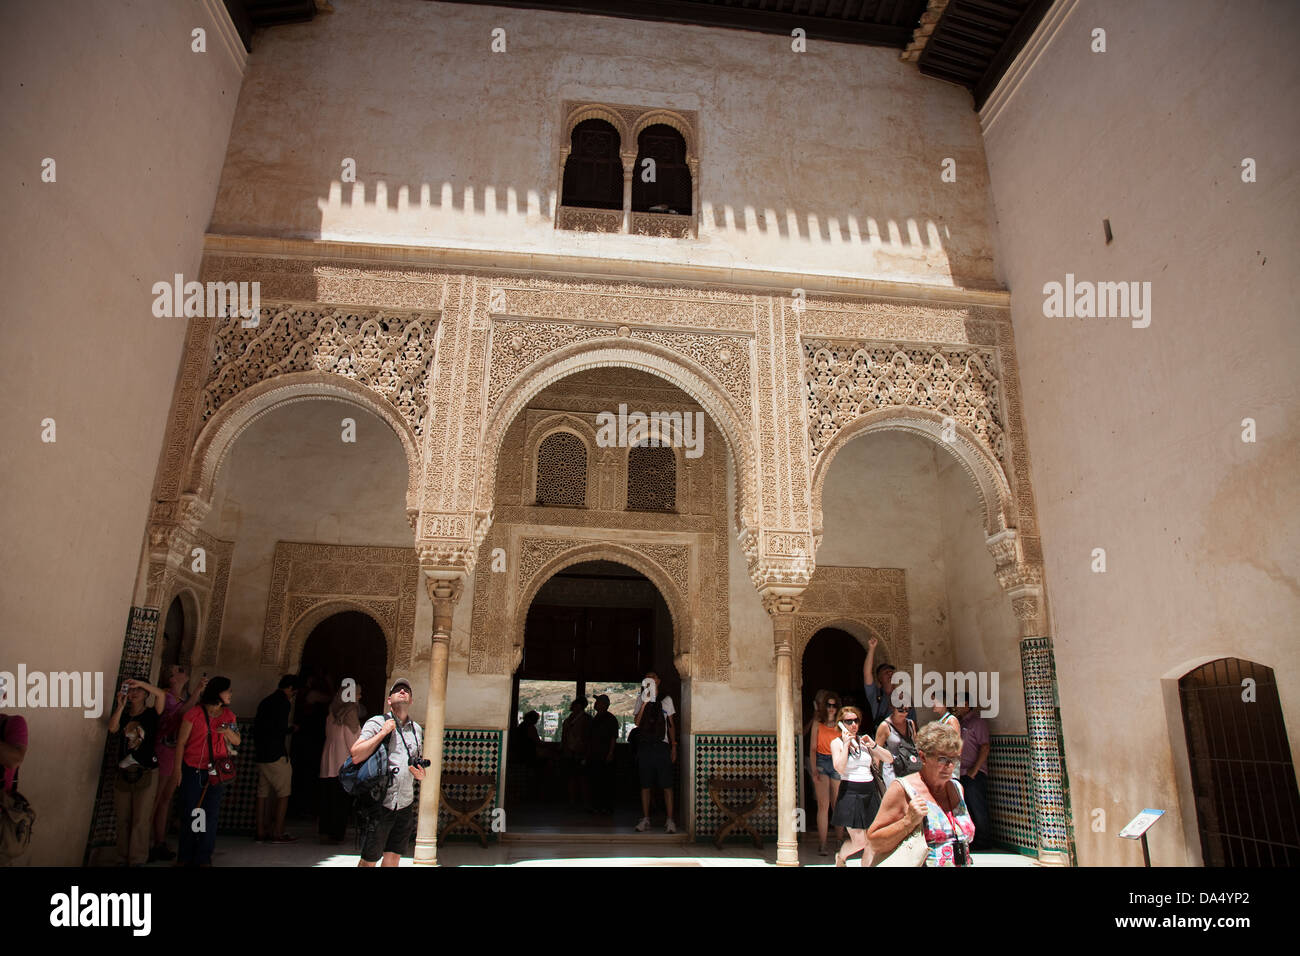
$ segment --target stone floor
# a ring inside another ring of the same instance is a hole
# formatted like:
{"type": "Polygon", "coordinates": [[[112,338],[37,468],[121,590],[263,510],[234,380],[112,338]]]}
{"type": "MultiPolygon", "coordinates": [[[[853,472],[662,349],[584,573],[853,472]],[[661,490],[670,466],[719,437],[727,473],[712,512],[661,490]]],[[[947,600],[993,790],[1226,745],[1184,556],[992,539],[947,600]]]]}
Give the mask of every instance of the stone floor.
{"type": "MultiPolygon", "coordinates": [[[[482,848],[478,843],[454,841],[439,848],[439,863],[445,866],[656,866],[757,867],[775,865],[775,843],[769,843],[762,852],[747,844],[728,844],[720,851],[710,843],[690,843],[684,836],[672,837],[660,831],[642,834],[636,832],[567,834],[558,833],[510,834],[508,839],[482,848]]],[[[218,838],[213,862],[216,867],[266,866],[271,867],[356,866],[359,858],[353,846],[351,831],[343,847],[320,846],[311,824],[290,824],[289,829],[299,842],[285,845],[260,845],[247,838],[224,835],[218,838]]],[[[1001,867],[1036,866],[1035,860],[1012,852],[975,853],[975,865],[1001,867]]],[[[818,856],[813,840],[800,845],[801,864],[808,866],[833,866],[833,856],[818,856]]],[[[402,857],[402,865],[413,865],[409,856],[402,857]]],[[[856,859],[849,866],[859,866],[856,859]]]]}

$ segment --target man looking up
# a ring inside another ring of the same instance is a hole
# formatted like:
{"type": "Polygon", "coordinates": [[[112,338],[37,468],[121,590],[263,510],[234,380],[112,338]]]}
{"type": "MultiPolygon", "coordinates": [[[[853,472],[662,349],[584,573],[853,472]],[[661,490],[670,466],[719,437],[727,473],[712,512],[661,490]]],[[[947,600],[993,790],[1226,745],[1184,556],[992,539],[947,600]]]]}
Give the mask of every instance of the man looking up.
{"type": "Polygon", "coordinates": [[[422,729],[409,715],[412,698],[411,684],[404,677],[393,681],[387,701],[388,713],[370,717],[350,751],[354,764],[362,764],[382,745],[386,746],[390,779],[383,799],[365,821],[359,867],[373,867],[382,859],[382,867],[397,867],[402,854],[408,847],[415,822],[414,807],[414,780],[424,780],[426,775],[422,753],[422,729]]]}

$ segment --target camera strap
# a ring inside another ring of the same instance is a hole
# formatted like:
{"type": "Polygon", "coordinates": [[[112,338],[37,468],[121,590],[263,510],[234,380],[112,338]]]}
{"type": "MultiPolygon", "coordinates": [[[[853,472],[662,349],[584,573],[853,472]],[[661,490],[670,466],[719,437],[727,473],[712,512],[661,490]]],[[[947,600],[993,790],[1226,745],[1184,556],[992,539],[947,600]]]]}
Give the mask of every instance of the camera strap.
{"type": "MultiPolygon", "coordinates": [[[[411,749],[406,740],[403,728],[401,724],[394,715],[390,712],[388,716],[394,720],[396,733],[397,732],[401,740],[408,759],[408,765],[411,759],[412,753],[411,749]]],[[[419,737],[416,733],[417,753],[417,760],[420,756],[419,737]]]]}

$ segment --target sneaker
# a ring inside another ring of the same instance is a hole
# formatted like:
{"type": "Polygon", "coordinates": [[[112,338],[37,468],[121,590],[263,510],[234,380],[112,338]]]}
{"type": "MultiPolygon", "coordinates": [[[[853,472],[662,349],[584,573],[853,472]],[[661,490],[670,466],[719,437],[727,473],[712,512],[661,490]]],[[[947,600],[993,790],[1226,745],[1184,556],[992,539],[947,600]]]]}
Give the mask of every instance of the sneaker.
{"type": "Polygon", "coordinates": [[[635,828],[637,832],[647,832],[650,828],[650,819],[647,817],[643,817],[635,828]]]}
{"type": "Polygon", "coordinates": [[[291,835],[286,833],[273,838],[269,842],[273,844],[291,844],[297,842],[297,838],[291,835]]]}
{"type": "Polygon", "coordinates": [[[673,834],[678,832],[678,828],[673,820],[669,818],[666,823],[665,832],[669,834],[673,834]]]}

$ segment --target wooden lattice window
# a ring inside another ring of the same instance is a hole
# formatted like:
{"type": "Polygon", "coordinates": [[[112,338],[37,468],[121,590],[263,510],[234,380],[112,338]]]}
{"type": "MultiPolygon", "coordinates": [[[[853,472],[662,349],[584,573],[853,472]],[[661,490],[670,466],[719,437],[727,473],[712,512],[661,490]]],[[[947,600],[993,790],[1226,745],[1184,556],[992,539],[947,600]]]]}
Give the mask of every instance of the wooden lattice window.
{"type": "Polygon", "coordinates": [[[627,477],[627,510],[637,511],[676,512],[676,460],[673,449],[666,447],[635,446],[629,449],[627,477]]]}
{"type": "Polygon", "coordinates": [[[576,124],[571,135],[571,151],[565,162],[561,204],[565,206],[607,209],[623,209],[623,167],[619,152],[620,138],[614,127],[604,120],[590,119],[576,124]]]}
{"type": "Polygon", "coordinates": [[[668,213],[686,215],[692,214],[692,185],[690,171],[686,161],[686,143],[679,131],[665,124],[655,124],[645,128],[638,137],[638,153],[632,181],[632,211],[638,212],[668,213]],[[646,158],[653,159],[654,181],[645,182],[646,158]]]}
{"type": "Polygon", "coordinates": [[[536,467],[536,503],[541,506],[584,507],[586,502],[587,452],[584,442],[576,436],[566,432],[557,432],[546,437],[538,447],[536,467]]]}

